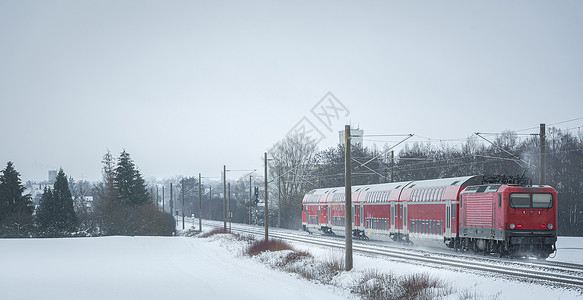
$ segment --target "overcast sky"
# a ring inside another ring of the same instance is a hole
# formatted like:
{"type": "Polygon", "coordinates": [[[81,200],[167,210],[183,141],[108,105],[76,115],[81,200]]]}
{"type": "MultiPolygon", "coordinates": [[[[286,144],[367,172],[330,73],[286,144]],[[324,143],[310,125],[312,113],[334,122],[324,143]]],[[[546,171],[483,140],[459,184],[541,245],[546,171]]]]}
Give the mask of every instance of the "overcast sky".
{"type": "MultiPolygon", "coordinates": [[[[0,120],[1,124],[0,169],[12,160],[24,180],[46,180],[48,170],[61,167],[75,179],[100,180],[101,158],[108,148],[116,156],[125,148],[146,177],[164,178],[179,175],[219,176],[224,164],[230,169],[261,169],[263,153],[292,129],[312,127],[322,139],[320,147],[334,146],[345,123],[364,129],[366,134],[413,134],[434,140],[466,138],[476,132],[496,132],[539,127],[539,123],[550,123],[583,117],[583,1],[156,1],[0,1],[0,120]],[[337,107],[324,116],[320,108],[337,107]]],[[[367,146],[374,140],[395,141],[399,138],[367,138],[367,146]]],[[[583,120],[565,126],[583,126],[583,120]]],[[[236,179],[241,174],[234,172],[228,176],[236,179]]]]}

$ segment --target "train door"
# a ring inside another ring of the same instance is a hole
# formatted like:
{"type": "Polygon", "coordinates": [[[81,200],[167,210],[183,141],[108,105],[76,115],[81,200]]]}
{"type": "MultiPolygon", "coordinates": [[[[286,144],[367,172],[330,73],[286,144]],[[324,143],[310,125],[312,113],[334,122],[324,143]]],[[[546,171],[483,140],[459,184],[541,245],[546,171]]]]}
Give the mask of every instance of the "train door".
{"type": "Polygon", "coordinates": [[[399,229],[403,229],[403,204],[399,204],[399,219],[398,217],[399,223],[399,229]]]}
{"type": "Polygon", "coordinates": [[[445,208],[446,206],[445,221],[445,236],[448,236],[448,238],[451,234],[451,219],[452,215],[451,208],[451,201],[447,200],[446,203],[445,208]]]}
{"type": "Polygon", "coordinates": [[[394,230],[395,228],[395,217],[396,215],[395,210],[396,212],[395,203],[393,202],[391,202],[390,207],[390,226],[391,230],[394,230]]]}
{"type": "Polygon", "coordinates": [[[360,214],[361,226],[364,227],[365,227],[364,209],[364,207],[361,203],[360,208],[360,214]]]}
{"type": "Polygon", "coordinates": [[[332,213],[331,204],[328,204],[327,207],[327,218],[326,223],[327,221],[328,226],[332,226],[331,222],[332,218],[332,213]]]}
{"type": "Polygon", "coordinates": [[[404,202],[402,206],[403,206],[402,225],[403,223],[403,233],[407,233],[408,231],[408,225],[407,208],[407,202],[404,202]]]}
{"type": "Polygon", "coordinates": [[[360,216],[360,205],[354,205],[354,208],[353,208],[355,212],[354,215],[354,226],[356,227],[360,226],[360,221],[361,223],[360,216]]]}

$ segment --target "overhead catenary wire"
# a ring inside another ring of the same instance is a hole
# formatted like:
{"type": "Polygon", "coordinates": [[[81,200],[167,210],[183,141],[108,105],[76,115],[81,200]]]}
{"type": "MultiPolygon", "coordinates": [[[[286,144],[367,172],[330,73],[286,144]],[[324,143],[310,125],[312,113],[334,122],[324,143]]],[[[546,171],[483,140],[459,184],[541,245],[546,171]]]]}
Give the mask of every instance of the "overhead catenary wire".
{"type": "MultiPolygon", "coordinates": [[[[404,135],[400,134],[367,134],[362,137],[387,136],[407,136],[407,138],[398,142],[398,143],[387,150],[380,151],[380,153],[362,164],[358,160],[354,160],[358,165],[369,169],[372,173],[355,173],[355,175],[374,175],[386,177],[380,173],[387,170],[385,165],[382,169],[372,168],[365,165],[384,155],[389,151],[414,136],[425,140],[430,143],[437,142],[459,142],[461,144],[471,138],[471,136],[460,138],[449,139],[437,138],[433,138],[415,134],[404,135]]],[[[451,162],[459,161],[471,157],[481,156],[482,155],[471,155],[456,157],[450,157],[443,159],[433,159],[429,157],[423,159],[429,161],[423,161],[415,164],[399,165],[393,166],[397,170],[401,170],[414,171],[440,168],[445,166],[430,166],[430,164],[435,164],[446,161],[451,162]]],[[[515,159],[500,157],[491,157],[485,160],[450,164],[446,167],[455,167],[476,164],[480,164],[498,162],[501,160],[510,160],[528,165],[528,163],[511,153],[506,153],[515,159]]],[[[298,174],[292,171],[301,166],[295,166],[270,181],[271,183],[278,178],[283,177],[286,173],[293,172],[300,180],[313,185],[314,183],[306,179],[307,174],[305,175],[298,174]]],[[[527,139],[539,134],[519,134],[515,132],[538,129],[539,126],[515,131],[509,130],[512,133],[519,139],[523,138],[527,139]]],[[[319,174],[320,179],[338,178],[344,174],[319,174]]],[[[548,124],[549,126],[556,125],[579,120],[583,120],[583,117],[548,124]]],[[[572,149],[574,150],[554,151],[552,153],[562,153],[576,151],[581,151],[581,149],[572,149]]],[[[502,133],[479,133],[483,135],[499,135],[502,133]]],[[[574,130],[579,129],[582,127],[576,127],[567,130],[574,130]]],[[[407,158],[403,157],[396,160],[406,160],[407,158]]],[[[379,141],[382,142],[397,142],[395,141],[379,141]]],[[[362,139],[375,142],[376,140],[362,139]]],[[[339,165],[334,163],[330,165],[339,165]]],[[[481,136],[482,140],[485,137],[481,136]]],[[[487,141],[491,144],[494,143],[487,141]]],[[[522,167],[525,166],[518,164],[522,167]]]]}

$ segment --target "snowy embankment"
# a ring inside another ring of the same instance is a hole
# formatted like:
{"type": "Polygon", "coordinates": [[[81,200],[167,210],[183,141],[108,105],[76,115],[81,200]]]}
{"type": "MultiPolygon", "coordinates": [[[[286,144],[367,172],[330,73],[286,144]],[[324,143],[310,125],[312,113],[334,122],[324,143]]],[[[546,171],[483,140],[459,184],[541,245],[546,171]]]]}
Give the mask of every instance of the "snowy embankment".
{"type": "Polygon", "coordinates": [[[103,237],[97,238],[39,239],[0,239],[0,299],[193,299],[264,299],[268,296],[279,299],[345,299],[349,294],[335,291],[332,287],[312,283],[266,267],[252,260],[238,258],[224,246],[225,241],[182,237],[103,237]]]}
{"type": "MultiPolygon", "coordinates": [[[[284,255],[280,253],[266,253],[253,257],[242,255],[249,243],[227,235],[219,235],[208,239],[191,237],[117,237],[50,239],[0,239],[0,299],[165,299],[186,297],[200,299],[359,299],[350,291],[370,270],[400,278],[416,274],[426,274],[444,284],[447,294],[439,299],[583,299],[581,291],[553,287],[517,281],[509,278],[495,278],[453,270],[435,268],[374,257],[355,255],[353,272],[340,272],[323,283],[314,279],[308,280],[295,273],[284,272],[278,267],[284,255]]],[[[581,238],[568,238],[559,240],[566,243],[555,259],[567,261],[581,262],[581,238]]],[[[342,260],[342,252],[301,244],[293,244],[294,249],[309,252],[315,261],[342,260]]],[[[314,263],[308,263],[307,268],[313,267],[314,263]]]]}

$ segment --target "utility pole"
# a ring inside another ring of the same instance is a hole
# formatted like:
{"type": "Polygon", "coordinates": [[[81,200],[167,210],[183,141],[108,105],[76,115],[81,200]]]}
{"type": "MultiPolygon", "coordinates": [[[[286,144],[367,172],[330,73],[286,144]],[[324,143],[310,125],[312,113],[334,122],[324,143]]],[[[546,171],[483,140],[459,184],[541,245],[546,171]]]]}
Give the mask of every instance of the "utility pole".
{"type": "Polygon", "coordinates": [[[280,229],[281,227],[281,178],[278,172],[278,221],[277,225],[280,229]]]}
{"type": "Polygon", "coordinates": [[[345,125],[345,265],[346,271],[350,271],[353,266],[352,243],[352,221],[351,198],[351,150],[350,125],[345,125]]]}
{"type": "Polygon", "coordinates": [[[253,204],[252,195],[252,175],[250,175],[249,178],[250,185],[249,190],[249,224],[251,224],[252,214],[252,202],[253,204]]]}
{"type": "Polygon", "coordinates": [[[203,232],[202,231],[202,210],[202,206],[201,202],[202,202],[201,198],[202,194],[201,187],[201,175],[199,172],[199,179],[198,183],[199,191],[199,231],[203,232]]]}
{"type": "Polygon", "coordinates": [[[156,187],[156,206],[158,210],[159,208],[159,189],[157,185],[156,187]]]}
{"type": "Polygon", "coordinates": [[[174,218],[174,214],[173,209],[174,209],[173,204],[174,200],[173,202],[173,183],[170,183],[170,204],[169,202],[170,209],[170,213],[174,218]]]}
{"type": "Polygon", "coordinates": [[[540,135],[539,133],[540,139],[540,185],[545,185],[546,183],[546,126],[543,122],[540,125],[540,135]]]}
{"type": "Polygon", "coordinates": [[[223,177],[224,181],[224,185],[223,204],[223,214],[224,228],[225,232],[227,228],[226,221],[226,213],[227,209],[226,204],[226,192],[227,194],[226,187],[226,165],[224,165],[223,177]]]}
{"type": "Polygon", "coordinates": [[[391,150],[391,182],[394,182],[394,150],[391,150]]]}
{"type": "Polygon", "coordinates": [[[162,212],[166,213],[165,212],[165,187],[163,184],[162,189],[162,212]]]}
{"type": "Polygon", "coordinates": [[[184,182],[184,178],[182,178],[181,186],[182,202],[182,228],[184,231],[185,227],[185,216],[184,209],[185,211],[184,194],[184,189],[185,191],[184,182]]]}
{"type": "Polygon", "coordinates": [[[228,200],[227,204],[228,210],[229,228],[229,232],[231,232],[232,222],[232,212],[230,207],[231,201],[230,183],[229,181],[228,186],[228,200]]]}
{"type": "Polygon", "coordinates": [[[267,177],[268,179],[267,166],[268,162],[267,157],[267,152],[265,152],[264,155],[264,174],[265,194],[264,212],[265,232],[265,241],[269,240],[268,239],[268,224],[269,220],[268,213],[268,182],[267,177]]]}

